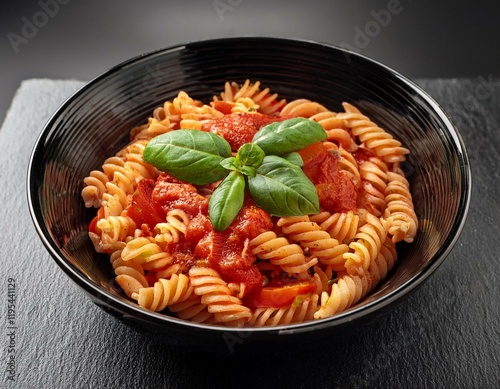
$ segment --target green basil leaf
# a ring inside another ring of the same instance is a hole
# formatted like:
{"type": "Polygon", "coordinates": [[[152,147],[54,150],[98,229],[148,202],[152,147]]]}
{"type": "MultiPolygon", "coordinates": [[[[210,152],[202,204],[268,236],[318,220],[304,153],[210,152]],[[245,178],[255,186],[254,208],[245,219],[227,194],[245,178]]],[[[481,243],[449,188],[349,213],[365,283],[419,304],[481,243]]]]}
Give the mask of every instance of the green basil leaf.
{"type": "Polygon", "coordinates": [[[233,170],[238,171],[240,168],[240,166],[236,158],[234,157],[230,157],[222,160],[220,163],[221,166],[228,170],[233,170]]]}
{"type": "Polygon", "coordinates": [[[244,199],[245,180],[243,175],[236,171],[231,171],[227,177],[219,184],[212,194],[209,200],[209,218],[215,230],[220,231],[224,231],[232,222],[238,214],[243,205],[244,199]]]}
{"type": "Polygon", "coordinates": [[[299,150],[309,145],[328,138],[326,132],[321,125],[314,121],[303,118],[293,118],[284,121],[271,123],[263,127],[254,135],[253,142],[259,146],[267,155],[282,155],[299,150]]]}
{"type": "Polygon", "coordinates": [[[248,185],[250,193],[256,204],[267,211],[271,214],[277,216],[296,216],[314,214],[319,213],[319,201],[317,192],[315,187],[303,172],[301,168],[294,164],[280,157],[271,155],[265,157],[262,164],[257,168],[255,177],[248,177],[248,185]]]}
{"type": "Polygon", "coordinates": [[[242,166],[250,166],[256,168],[261,164],[264,158],[265,154],[263,150],[256,144],[252,143],[248,143],[241,146],[238,151],[236,157],[241,165],[242,166]]]}
{"type": "Polygon", "coordinates": [[[299,153],[295,152],[293,152],[283,156],[284,159],[297,166],[302,167],[304,164],[303,160],[299,153]]]}
{"type": "Polygon", "coordinates": [[[223,159],[231,156],[231,148],[228,142],[221,137],[213,133],[196,130],[175,130],[155,137],[148,142],[143,154],[143,159],[160,170],[169,173],[178,179],[192,183],[197,185],[201,185],[217,181],[223,178],[227,175],[227,170],[219,164],[223,159]]]}

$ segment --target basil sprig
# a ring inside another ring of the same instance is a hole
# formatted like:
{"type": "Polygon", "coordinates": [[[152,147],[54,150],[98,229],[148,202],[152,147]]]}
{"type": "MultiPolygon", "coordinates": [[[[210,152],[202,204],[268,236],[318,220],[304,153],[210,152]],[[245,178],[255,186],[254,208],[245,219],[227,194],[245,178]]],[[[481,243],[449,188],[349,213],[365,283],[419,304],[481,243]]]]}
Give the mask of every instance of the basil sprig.
{"type": "Polygon", "coordinates": [[[225,177],[228,172],[220,163],[223,159],[231,156],[231,146],[221,137],[213,133],[195,130],[176,130],[155,137],[148,142],[143,154],[143,159],[160,170],[169,173],[178,179],[198,185],[203,185],[217,181],[225,177]]]}
{"type": "Polygon", "coordinates": [[[326,134],[322,126],[314,121],[302,118],[294,118],[279,122],[275,122],[261,128],[254,136],[252,142],[258,145],[264,151],[266,155],[277,155],[281,156],[302,149],[307,146],[318,141],[326,138],[326,134]],[[316,140],[311,142],[312,138],[316,140]]]}
{"type": "Polygon", "coordinates": [[[303,172],[301,168],[303,161],[296,151],[326,138],[326,133],[319,123],[303,118],[294,118],[266,125],[256,133],[252,142],[241,146],[235,156],[231,156],[231,148],[228,142],[217,134],[195,130],[176,130],[158,136],[149,141],[144,151],[143,157],[145,161],[181,180],[200,185],[222,180],[212,194],[209,201],[209,218],[215,230],[223,231],[231,224],[243,206],[245,187],[248,187],[250,194],[258,206],[275,216],[296,216],[319,213],[319,202],[316,188],[303,172]]]}
{"type": "Polygon", "coordinates": [[[248,187],[251,195],[257,205],[266,210],[272,215],[281,216],[294,216],[319,213],[319,202],[316,189],[314,185],[303,172],[300,167],[278,156],[271,155],[265,157],[262,163],[256,171],[256,176],[248,178],[248,187]]]}

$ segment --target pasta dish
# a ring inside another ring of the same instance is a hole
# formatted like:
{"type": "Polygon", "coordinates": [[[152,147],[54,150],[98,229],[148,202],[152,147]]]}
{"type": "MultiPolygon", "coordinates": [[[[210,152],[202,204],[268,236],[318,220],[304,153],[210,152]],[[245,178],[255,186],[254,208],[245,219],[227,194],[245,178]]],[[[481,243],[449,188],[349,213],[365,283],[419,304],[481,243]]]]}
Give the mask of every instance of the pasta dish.
{"type": "Polygon", "coordinates": [[[344,102],[340,111],[333,111],[317,102],[306,99],[286,100],[255,82],[248,80],[242,84],[227,81],[220,93],[207,103],[193,99],[184,91],[154,110],[146,123],[130,130],[130,143],[116,154],[103,161],[102,168],[90,172],[84,180],[82,198],[86,206],[97,211],[89,226],[89,236],[96,251],[109,255],[116,282],[127,296],[142,308],[196,322],[232,326],[273,326],[327,318],[346,310],[366,297],[388,273],[397,260],[396,243],[403,241],[411,243],[417,232],[418,225],[408,181],[401,167],[409,150],[352,104],[344,102]]]}

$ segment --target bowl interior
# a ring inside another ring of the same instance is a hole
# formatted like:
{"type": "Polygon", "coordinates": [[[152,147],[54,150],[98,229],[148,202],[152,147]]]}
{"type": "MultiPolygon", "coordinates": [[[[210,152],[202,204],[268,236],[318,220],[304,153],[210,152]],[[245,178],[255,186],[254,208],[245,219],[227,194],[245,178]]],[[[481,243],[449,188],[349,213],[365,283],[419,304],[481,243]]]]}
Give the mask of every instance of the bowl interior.
{"type": "MultiPolygon", "coordinates": [[[[88,238],[87,227],[95,212],[85,208],[80,196],[84,177],[127,143],[130,129],[145,122],[153,109],[183,90],[195,98],[208,102],[214,94],[218,94],[227,80],[243,83],[247,79],[260,82],[285,99],[306,98],[317,101],[333,110],[341,110],[341,102],[346,101],[357,106],[375,122],[399,139],[412,152],[403,167],[410,182],[416,211],[420,221],[420,230],[413,244],[401,244],[398,249],[399,260],[389,277],[382,281],[373,294],[345,313],[322,321],[330,327],[349,315],[361,317],[367,312],[395,300],[419,284],[440,264],[455,242],[463,225],[467,211],[470,187],[468,161],[462,142],[452,124],[436,103],[411,82],[384,66],[362,56],[327,45],[303,41],[268,38],[233,38],[186,44],[148,54],[121,64],[93,80],[69,99],[49,121],[38,140],[33,153],[28,177],[29,203],[35,225],[44,243],[60,266],[97,301],[103,301],[118,310],[127,309],[135,314],[141,311],[125,298],[117,285],[107,256],[97,254],[88,238]]],[[[175,323],[177,319],[140,312],[161,321],[175,323]]],[[[307,323],[296,327],[307,328],[307,323]]]]}

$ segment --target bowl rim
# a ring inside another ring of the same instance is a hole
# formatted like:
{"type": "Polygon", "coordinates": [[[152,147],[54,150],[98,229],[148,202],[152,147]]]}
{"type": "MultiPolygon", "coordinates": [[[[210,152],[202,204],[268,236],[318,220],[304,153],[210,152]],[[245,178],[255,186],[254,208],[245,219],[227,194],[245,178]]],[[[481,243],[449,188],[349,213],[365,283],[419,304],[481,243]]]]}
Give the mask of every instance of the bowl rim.
{"type": "Polygon", "coordinates": [[[29,212],[36,231],[45,247],[60,268],[99,305],[95,299],[104,301],[125,316],[130,316],[160,325],[178,325],[185,329],[204,330],[208,333],[217,334],[232,332],[277,334],[286,335],[342,325],[364,318],[387,307],[409,293],[416,290],[445,260],[460,236],[466,221],[471,201],[471,168],[465,144],[458,130],[446,112],[430,95],[414,82],[397,71],[382,63],[361,53],[332,44],[312,40],[295,38],[282,38],[263,36],[239,36],[237,37],[213,38],[189,41],[146,52],[121,62],[102,72],[79,88],[66,99],[50,117],[42,129],[35,142],[29,159],[26,183],[26,190],[29,212]],[[390,73],[422,99],[447,127],[443,131],[450,135],[460,160],[460,172],[462,187],[458,209],[452,228],[443,244],[423,268],[404,283],[386,295],[361,305],[357,304],[342,312],[330,317],[305,322],[273,326],[236,328],[192,322],[141,308],[125,298],[118,297],[95,283],[81,272],[67,260],[50,237],[44,224],[41,212],[37,207],[38,195],[35,185],[35,160],[45,140],[51,132],[51,128],[68,107],[82,94],[103,79],[131,65],[155,56],[205,45],[229,43],[235,44],[245,42],[271,42],[296,45],[300,44],[311,47],[318,47],[341,52],[348,56],[356,57],[390,73]]]}

